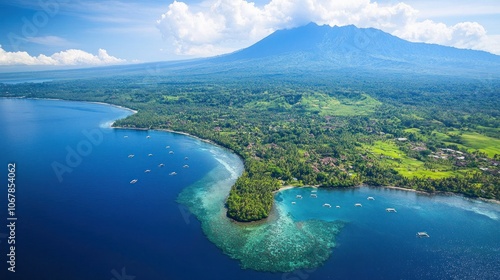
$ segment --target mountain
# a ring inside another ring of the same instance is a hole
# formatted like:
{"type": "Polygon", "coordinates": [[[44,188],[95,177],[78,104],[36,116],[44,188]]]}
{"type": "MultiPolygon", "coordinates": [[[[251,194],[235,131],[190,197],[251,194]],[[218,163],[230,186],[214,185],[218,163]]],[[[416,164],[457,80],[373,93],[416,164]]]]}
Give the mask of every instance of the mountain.
{"type": "Polygon", "coordinates": [[[320,26],[312,23],[305,26],[284,30],[278,30],[250,47],[228,54],[209,58],[179,61],[113,66],[84,69],[20,73],[3,73],[0,82],[17,82],[21,80],[46,79],[54,80],[73,79],[84,77],[135,76],[142,77],[146,84],[150,81],[173,81],[190,77],[194,78],[210,79],[215,75],[222,77],[248,77],[278,75],[285,77],[303,77],[309,75],[317,78],[322,77],[328,78],[333,76],[357,79],[364,74],[373,77],[378,77],[383,74],[393,77],[412,77],[416,75],[458,77],[457,78],[500,79],[500,56],[482,51],[460,49],[432,44],[409,42],[374,28],[358,28],[352,25],[340,27],[320,26]]]}
{"type": "Polygon", "coordinates": [[[451,71],[473,74],[498,73],[500,69],[500,56],[482,51],[460,49],[432,44],[409,42],[374,28],[358,28],[352,25],[340,27],[320,26],[312,23],[305,26],[291,29],[277,31],[253,45],[249,47],[236,52],[211,59],[213,63],[219,63],[234,64],[243,62],[247,65],[257,65],[262,68],[275,69],[331,70],[335,69],[384,70],[426,73],[447,74],[451,71]]]}

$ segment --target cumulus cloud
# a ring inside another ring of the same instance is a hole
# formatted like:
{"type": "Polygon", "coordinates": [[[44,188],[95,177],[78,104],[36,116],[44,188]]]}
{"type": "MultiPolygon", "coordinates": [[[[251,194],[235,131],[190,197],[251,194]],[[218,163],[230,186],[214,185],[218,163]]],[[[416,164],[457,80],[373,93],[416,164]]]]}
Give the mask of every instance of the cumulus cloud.
{"type": "Polygon", "coordinates": [[[493,47],[500,42],[488,36],[483,26],[475,22],[462,22],[451,26],[441,23],[419,18],[419,11],[404,3],[382,5],[370,0],[272,0],[267,4],[260,7],[251,2],[244,0],[206,0],[200,4],[191,6],[183,2],[174,1],[156,23],[165,38],[173,43],[177,54],[201,56],[205,56],[223,53],[243,47],[253,43],[279,29],[297,27],[312,22],[322,25],[339,26],[353,24],[359,27],[372,27],[380,29],[407,40],[418,42],[434,43],[462,48],[479,49],[494,52],[499,48],[493,47]]]}
{"type": "Polygon", "coordinates": [[[0,46],[0,65],[35,65],[68,66],[93,66],[115,64],[123,63],[127,61],[109,55],[105,49],[99,49],[98,54],[94,55],[81,50],[71,49],[59,52],[49,56],[41,54],[37,56],[32,56],[26,52],[19,51],[17,52],[7,52],[0,46]]]}

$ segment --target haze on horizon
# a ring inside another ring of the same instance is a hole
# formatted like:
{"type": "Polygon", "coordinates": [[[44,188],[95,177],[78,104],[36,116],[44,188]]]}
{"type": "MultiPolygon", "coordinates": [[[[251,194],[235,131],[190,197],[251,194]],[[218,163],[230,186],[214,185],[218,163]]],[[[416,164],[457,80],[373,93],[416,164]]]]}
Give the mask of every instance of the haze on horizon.
{"type": "Polygon", "coordinates": [[[494,0],[481,0],[474,3],[462,0],[453,1],[447,0],[436,3],[432,1],[364,0],[342,0],[338,1],[320,0],[260,0],[253,2],[242,0],[188,0],[184,1],[130,0],[83,1],[53,0],[30,1],[26,0],[15,0],[0,4],[2,27],[0,39],[0,67],[3,71],[22,67],[27,70],[36,70],[44,66],[63,68],[174,60],[211,56],[230,52],[247,47],[279,29],[293,28],[312,22],[321,25],[340,26],[353,24],[359,27],[374,27],[409,41],[432,43],[461,48],[483,50],[500,55],[500,5],[494,0]]]}

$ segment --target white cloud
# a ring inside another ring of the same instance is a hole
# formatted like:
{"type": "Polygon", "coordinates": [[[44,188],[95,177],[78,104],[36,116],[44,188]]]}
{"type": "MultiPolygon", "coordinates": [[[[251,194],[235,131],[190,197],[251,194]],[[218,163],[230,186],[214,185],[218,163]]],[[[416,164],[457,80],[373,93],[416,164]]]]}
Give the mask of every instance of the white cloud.
{"type": "Polygon", "coordinates": [[[127,61],[109,55],[105,49],[99,49],[98,54],[94,55],[81,50],[71,49],[59,52],[49,56],[41,54],[35,57],[30,55],[26,52],[6,52],[0,45],[0,65],[40,65],[63,66],[91,66],[115,64],[123,63],[127,61]]]}
{"type": "Polygon", "coordinates": [[[64,46],[71,45],[71,43],[65,39],[57,36],[41,36],[37,37],[26,37],[25,39],[27,42],[34,43],[42,45],[51,46],[64,46]]]}
{"type": "Polygon", "coordinates": [[[419,18],[419,12],[414,8],[404,3],[381,5],[370,0],[272,0],[267,4],[259,7],[245,0],[206,0],[200,4],[190,6],[183,2],[174,1],[156,23],[165,38],[173,43],[176,54],[205,56],[224,53],[247,46],[261,39],[278,29],[297,27],[312,22],[322,25],[327,24],[331,26],[353,24],[359,27],[372,27],[380,29],[407,40],[418,42],[434,43],[462,48],[468,48],[484,50],[499,54],[498,47],[500,40],[495,36],[488,36],[483,26],[476,22],[461,22],[451,26],[441,23],[419,18]]]}

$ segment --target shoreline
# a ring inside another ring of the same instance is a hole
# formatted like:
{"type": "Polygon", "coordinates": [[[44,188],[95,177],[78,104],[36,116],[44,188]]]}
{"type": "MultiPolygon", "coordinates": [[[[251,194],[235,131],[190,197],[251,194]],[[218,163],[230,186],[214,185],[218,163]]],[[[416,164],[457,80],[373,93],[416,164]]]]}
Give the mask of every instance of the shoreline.
{"type": "Polygon", "coordinates": [[[70,100],[55,98],[45,98],[29,97],[22,96],[18,97],[1,97],[7,99],[13,98],[11,99],[17,99],[36,100],[42,100],[59,101],[76,102],[80,102],[94,104],[110,106],[132,112],[134,114],[135,114],[139,111],[133,109],[118,105],[109,103],[94,101],[86,101],[74,100],[70,100]]]}
{"type": "MultiPolygon", "coordinates": [[[[197,136],[184,132],[176,131],[168,129],[159,129],[123,127],[115,127],[113,126],[116,120],[111,123],[110,128],[116,129],[147,130],[151,130],[167,132],[187,136],[212,145],[225,149],[236,155],[245,163],[244,159],[239,154],[232,150],[216,143],[210,140],[201,138],[197,136]]],[[[414,192],[419,194],[432,195],[452,195],[459,196],[465,199],[470,199],[500,205],[500,200],[477,197],[468,197],[460,193],[440,192],[431,193],[423,191],[400,187],[392,186],[382,186],[381,188],[391,189],[403,191],[414,192]]],[[[135,114],[139,111],[119,105],[109,103],[93,101],[89,101],[69,100],[53,98],[27,98],[24,96],[19,97],[2,97],[5,98],[30,99],[37,100],[67,101],[72,102],[82,102],[109,106],[129,111],[135,114]]],[[[320,188],[319,185],[315,186],[299,186],[288,185],[280,187],[278,190],[272,192],[273,194],[290,189],[303,187],[320,188]]],[[[380,187],[364,185],[354,186],[353,188],[367,187],[378,188],[380,187]]],[[[265,221],[271,216],[271,212],[267,218],[257,221],[253,221],[250,223],[265,221]]],[[[231,219],[235,222],[241,222],[231,219]]],[[[273,202],[273,208],[275,207],[273,202]]]]}
{"type": "MultiPolygon", "coordinates": [[[[407,188],[392,186],[381,186],[379,187],[375,186],[363,185],[352,187],[352,189],[355,189],[363,187],[374,188],[381,188],[391,190],[396,190],[416,193],[418,194],[430,196],[434,195],[449,196],[455,196],[460,197],[464,199],[481,201],[483,202],[500,205],[500,200],[490,199],[479,197],[468,197],[464,195],[459,193],[445,192],[439,192],[431,193],[419,190],[407,188]]],[[[300,188],[304,187],[320,189],[320,186],[296,186],[288,185],[282,187],[272,193],[274,194],[283,191],[295,188],[300,188]]]]}

